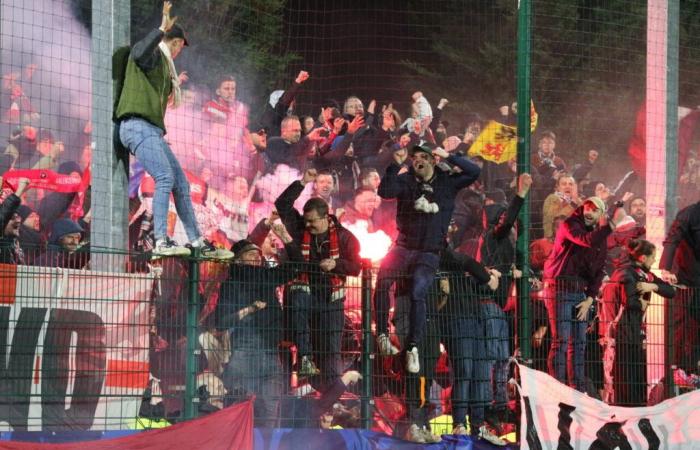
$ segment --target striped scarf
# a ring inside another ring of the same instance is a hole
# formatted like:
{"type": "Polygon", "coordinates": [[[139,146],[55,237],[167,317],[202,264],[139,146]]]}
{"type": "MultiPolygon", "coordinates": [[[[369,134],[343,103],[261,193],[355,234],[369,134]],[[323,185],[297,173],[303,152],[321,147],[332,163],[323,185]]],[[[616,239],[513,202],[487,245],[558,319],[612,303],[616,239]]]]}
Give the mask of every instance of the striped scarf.
{"type": "MultiPolygon", "coordinates": [[[[329,215],[329,226],[328,230],[329,242],[329,258],[337,261],[340,257],[340,253],[338,235],[335,222],[329,215]]],[[[339,300],[345,297],[344,281],[340,276],[330,273],[327,274],[331,284],[331,302],[339,300]]],[[[305,230],[302,239],[301,252],[305,262],[310,263],[311,247],[312,234],[307,230],[305,230]]],[[[308,272],[302,272],[293,284],[296,289],[301,289],[310,293],[310,280],[308,272]]]]}

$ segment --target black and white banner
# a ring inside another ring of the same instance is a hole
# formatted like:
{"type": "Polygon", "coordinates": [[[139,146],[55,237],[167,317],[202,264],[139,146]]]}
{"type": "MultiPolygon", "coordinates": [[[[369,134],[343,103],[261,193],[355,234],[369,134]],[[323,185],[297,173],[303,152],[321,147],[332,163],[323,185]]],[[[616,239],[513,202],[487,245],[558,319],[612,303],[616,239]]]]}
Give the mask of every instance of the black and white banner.
{"type": "Polygon", "coordinates": [[[657,449],[680,450],[700,449],[700,391],[691,392],[665,401],[654,406],[633,408],[611,406],[570,388],[542,372],[520,366],[521,384],[522,428],[521,449],[532,450],[548,449],[557,450],[653,450],[657,449]]]}

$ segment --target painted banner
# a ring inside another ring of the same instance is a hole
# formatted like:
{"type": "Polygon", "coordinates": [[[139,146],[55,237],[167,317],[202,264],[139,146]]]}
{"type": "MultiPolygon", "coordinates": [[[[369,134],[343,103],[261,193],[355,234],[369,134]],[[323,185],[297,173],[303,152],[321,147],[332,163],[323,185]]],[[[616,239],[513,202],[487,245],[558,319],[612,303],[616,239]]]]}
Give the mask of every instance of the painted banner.
{"type": "Polygon", "coordinates": [[[700,447],[700,415],[696,414],[700,399],[700,390],[666,400],[654,406],[632,408],[611,406],[570,388],[542,372],[520,366],[521,384],[522,429],[524,433],[521,439],[521,449],[531,450],[550,449],[630,449],[651,449],[684,450],[700,447]]]}
{"type": "Polygon", "coordinates": [[[137,416],[141,398],[149,379],[149,300],[154,278],[144,274],[135,275],[115,273],[7,265],[0,266],[0,403],[0,431],[77,430],[106,430],[123,428],[122,423],[137,416]]]}

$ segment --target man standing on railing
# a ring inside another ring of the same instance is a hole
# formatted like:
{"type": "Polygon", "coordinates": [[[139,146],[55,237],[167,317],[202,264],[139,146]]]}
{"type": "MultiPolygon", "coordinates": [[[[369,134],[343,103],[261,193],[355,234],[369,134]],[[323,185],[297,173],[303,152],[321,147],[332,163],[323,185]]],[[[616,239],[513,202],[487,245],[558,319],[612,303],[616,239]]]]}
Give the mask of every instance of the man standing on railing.
{"type": "Polygon", "coordinates": [[[440,253],[446,246],[446,237],[457,193],[475,181],[480,173],[479,167],[464,157],[449,154],[442,148],[432,149],[424,145],[411,148],[412,165],[410,169],[401,168],[407,156],[404,152],[394,152],[394,163],[388,167],[378,189],[378,194],[384,199],[398,199],[397,222],[399,235],[392,249],[383,260],[378,275],[374,300],[376,312],[377,342],[380,353],[385,355],[397,353],[388,336],[389,309],[390,305],[389,290],[400,276],[411,280],[411,292],[410,323],[406,349],[406,367],[408,372],[417,374],[420,370],[418,347],[425,335],[426,317],[426,298],[439,264],[440,253]],[[451,171],[436,170],[436,156],[457,167],[451,171]]]}
{"type": "Polygon", "coordinates": [[[661,276],[666,282],[688,286],[691,289],[684,289],[679,292],[674,302],[672,317],[674,328],[673,344],[675,348],[675,359],[672,363],[687,371],[697,373],[700,362],[700,201],[679,211],[669,231],[663,244],[663,252],[658,266],[662,271],[661,276]]]}
{"type": "Polygon", "coordinates": [[[114,75],[118,93],[115,105],[114,118],[118,126],[119,140],[139,161],[156,182],[153,200],[153,213],[155,245],[152,256],[190,256],[189,249],[174,242],[167,235],[167,218],[170,194],[174,196],[175,206],[193,248],[200,248],[204,256],[221,259],[229,259],[234,256],[231,252],[221,249],[216,249],[202,237],[198,227],[190,196],[189,183],[181,166],[164,138],[165,131],[164,118],[167,106],[178,107],[181,102],[180,81],[174,63],[182,48],[188,45],[183,29],[175,23],[176,18],[170,18],[171,2],[166,0],[163,5],[162,25],[132,47],[125,61],[122,55],[126,53],[119,49],[113,58],[115,62],[114,75]]]}
{"type": "Polygon", "coordinates": [[[315,181],[317,174],[316,169],[307,169],[301,180],[293,182],[275,201],[275,206],[285,226],[301,250],[306,268],[288,289],[287,306],[291,309],[300,361],[298,375],[304,377],[322,374],[319,386],[322,391],[333,384],[343,372],[340,358],[341,338],[344,321],[345,280],[347,276],[357,276],[361,269],[360,248],[358,239],[348,230],[341,226],[337,218],[328,212],[328,204],[320,198],[310,198],[303,207],[303,216],[294,207],[294,203],[303,191],[306,184],[315,181]],[[312,359],[312,351],[317,357],[318,369],[312,359]],[[317,345],[312,349],[312,339],[317,345]]]}
{"type": "Polygon", "coordinates": [[[586,392],[584,365],[587,329],[590,309],[602,284],[607,250],[607,238],[611,233],[615,224],[607,220],[605,202],[598,197],[589,197],[557,230],[553,251],[545,263],[544,276],[546,285],[553,287],[551,294],[545,299],[552,333],[552,341],[548,358],[549,373],[563,383],[567,383],[567,350],[570,342],[573,348],[572,366],[574,387],[581,392],[586,392]]]}

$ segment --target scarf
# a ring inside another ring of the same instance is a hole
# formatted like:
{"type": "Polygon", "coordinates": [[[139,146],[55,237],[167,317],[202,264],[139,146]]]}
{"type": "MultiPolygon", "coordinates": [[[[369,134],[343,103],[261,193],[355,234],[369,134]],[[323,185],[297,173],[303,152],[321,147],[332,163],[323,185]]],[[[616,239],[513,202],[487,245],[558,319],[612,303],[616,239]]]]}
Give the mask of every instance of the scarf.
{"type": "Polygon", "coordinates": [[[180,87],[180,83],[177,71],[175,67],[174,62],[169,49],[164,42],[160,42],[158,46],[166,60],[167,64],[168,64],[172,87],[171,101],[171,105],[174,109],[181,105],[182,101],[181,91],[180,87]]]}
{"type": "MultiPolygon", "coordinates": [[[[339,243],[337,230],[335,222],[329,215],[329,226],[328,230],[329,240],[329,257],[337,261],[340,257],[339,243]]],[[[331,302],[334,302],[345,297],[344,281],[340,276],[330,273],[328,275],[331,285],[331,302]]],[[[307,230],[305,230],[302,239],[301,252],[305,262],[310,263],[311,247],[312,234],[307,230]]],[[[302,272],[294,282],[294,287],[310,293],[310,280],[308,272],[302,272]]]]}

